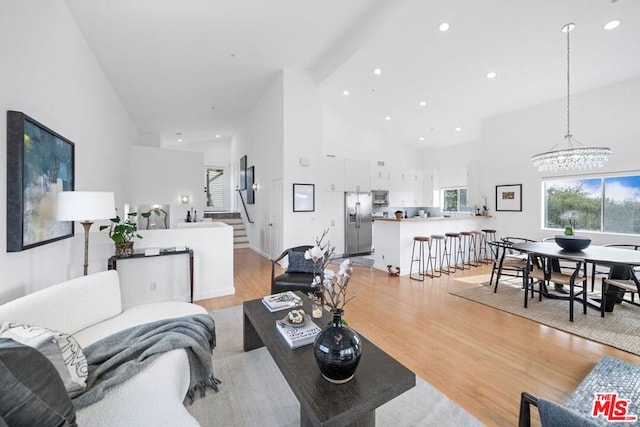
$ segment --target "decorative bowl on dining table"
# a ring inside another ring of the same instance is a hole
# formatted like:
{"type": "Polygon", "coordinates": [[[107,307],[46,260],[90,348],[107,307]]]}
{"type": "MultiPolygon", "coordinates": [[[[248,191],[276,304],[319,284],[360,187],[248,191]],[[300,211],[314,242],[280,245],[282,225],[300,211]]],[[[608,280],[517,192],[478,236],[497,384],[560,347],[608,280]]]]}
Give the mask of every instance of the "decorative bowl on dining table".
{"type": "Polygon", "coordinates": [[[591,243],[591,239],[587,237],[574,236],[560,235],[555,235],[555,243],[563,249],[569,252],[577,252],[587,248],[591,243]]]}

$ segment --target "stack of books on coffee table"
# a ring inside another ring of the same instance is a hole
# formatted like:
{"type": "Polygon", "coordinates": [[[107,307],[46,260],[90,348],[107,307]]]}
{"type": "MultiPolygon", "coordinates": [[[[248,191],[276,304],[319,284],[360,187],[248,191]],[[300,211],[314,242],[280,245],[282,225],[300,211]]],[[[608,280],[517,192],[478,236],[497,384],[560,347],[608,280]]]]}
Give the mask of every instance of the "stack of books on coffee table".
{"type": "Polygon", "coordinates": [[[284,292],[266,296],[262,298],[262,301],[269,311],[273,312],[287,309],[296,307],[296,306],[301,304],[301,299],[302,298],[290,291],[286,291],[288,292],[284,292]]]}
{"type": "Polygon", "coordinates": [[[279,319],[276,323],[276,327],[278,331],[283,337],[291,349],[295,349],[310,344],[314,342],[317,334],[321,332],[321,328],[314,323],[313,321],[309,320],[302,326],[298,327],[289,326],[285,324],[279,319]]]}

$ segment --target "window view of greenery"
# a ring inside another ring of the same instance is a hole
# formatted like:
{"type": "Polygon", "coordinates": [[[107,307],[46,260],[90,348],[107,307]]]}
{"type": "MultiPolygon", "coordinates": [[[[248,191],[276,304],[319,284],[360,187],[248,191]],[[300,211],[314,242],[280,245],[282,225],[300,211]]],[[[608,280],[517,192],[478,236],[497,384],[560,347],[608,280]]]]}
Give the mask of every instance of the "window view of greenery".
{"type": "Polygon", "coordinates": [[[224,191],[225,187],[224,168],[208,167],[206,169],[206,206],[211,208],[220,209],[224,209],[224,191]]]}
{"type": "Polygon", "coordinates": [[[577,230],[599,231],[632,234],[640,234],[640,176],[617,176],[615,177],[599,177],[579,179],[548,180],[544,182],[545,202],[545,216],[544,227],[560,229],[570,226],[577,230]]]}
{"type": "Polygon", "coordinates": [[[443,202],[442,204],[444,212],[450,211],[457,212],[471,212],[472,210],[467,205],[467,188],[450,188],[448,189],[443,189],[443,202]]]}
{"type": "Polygon", "coordinates": [[[605,198],[604,207],[604,231],[631,234],[640,234],[640,176],[620,176],[618,177],[608,177],[604,179],[605,184],[604,189],[605,198]]]}

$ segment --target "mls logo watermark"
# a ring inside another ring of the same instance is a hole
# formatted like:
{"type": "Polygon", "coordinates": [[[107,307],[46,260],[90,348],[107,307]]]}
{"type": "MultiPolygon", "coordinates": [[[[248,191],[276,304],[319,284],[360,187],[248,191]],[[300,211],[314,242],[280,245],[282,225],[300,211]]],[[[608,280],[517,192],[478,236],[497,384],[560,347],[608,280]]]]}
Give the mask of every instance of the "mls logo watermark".
{"type": "Polygon", "coordinates": [[[628,414],[628,409],[630,400],[628,399],[619,398],[617,393],[596,393],[591,413],[592,417],[596,418],[601,414],[608,422],[634,422],[638,420],[638,416],[634,414],[628,414]]]}

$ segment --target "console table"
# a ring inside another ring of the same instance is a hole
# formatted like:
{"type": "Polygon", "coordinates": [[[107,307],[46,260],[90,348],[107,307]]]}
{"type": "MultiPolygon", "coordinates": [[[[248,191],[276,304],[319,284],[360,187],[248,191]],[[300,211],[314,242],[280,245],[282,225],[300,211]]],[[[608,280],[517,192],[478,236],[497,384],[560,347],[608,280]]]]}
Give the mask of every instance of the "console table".
{"type": "Polygon", "coordinates": [[[189,261],[190,296],[190,302],[193,302],[194,267],[193,266],[193,250],[189,248],[185,248],[184,250],[162,250],[156,255],[145,255],[144,250],[136,250],[131,256],[120,258],[122,257],[111,256],[108,260],[108,270],[117,270],[117,264],[118,260],[138,259],[145,258],[154,258],[159,256],[180,255],[188,255],[189,261]]]}

